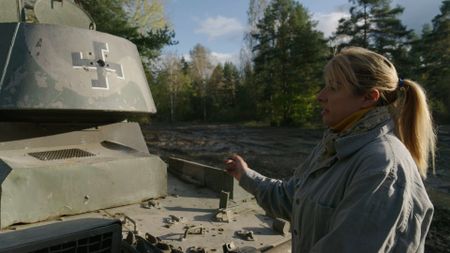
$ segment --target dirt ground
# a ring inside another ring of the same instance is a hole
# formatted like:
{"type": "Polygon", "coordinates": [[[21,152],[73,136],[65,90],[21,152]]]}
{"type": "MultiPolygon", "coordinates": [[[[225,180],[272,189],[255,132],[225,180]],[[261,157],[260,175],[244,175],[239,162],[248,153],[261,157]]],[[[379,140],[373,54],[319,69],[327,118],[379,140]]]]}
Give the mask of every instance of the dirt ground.
{"type": "MultiPolygon", "coordinates": [[[[239,125],[165,125],[153,124],[142,127],[150,153],[161,155],[163,159],[170,156],[174,156],[218,167],[223,167],[223,160],[232,153],[237,153],[243,156],[251,168],[256,170],[265,175],[276,178],[288,178],[320,139],[322,135],[322,130],[312,130],[292,128],[250,127],[239,125]]],[[[439,128],[438,149],[436,160],[436,174],[429,176],[426,182],[428,188],[435,192],[432,197],[435,208],[435,215],[427,238],[425,252],[450,252],[450,126],[443,126],[439,128]]]]}

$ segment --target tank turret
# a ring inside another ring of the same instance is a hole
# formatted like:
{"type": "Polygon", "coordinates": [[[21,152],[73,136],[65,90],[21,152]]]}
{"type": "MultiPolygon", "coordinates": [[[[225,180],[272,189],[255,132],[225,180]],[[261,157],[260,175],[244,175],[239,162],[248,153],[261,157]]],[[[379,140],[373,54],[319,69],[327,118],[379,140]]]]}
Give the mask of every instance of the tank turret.
{"type": "Polygon", "coordinates": [[[0,120],[42,121],[107,122],[119,121],[132,117],[147,118],[150,113],[155,113],[156,109],[148,85],[139,55],[134,44],[122,38],[96,31],[94,22],[83,10],[70,1],[45,0],[27,1],[8,0],[2,2],[0,21],[0,30],[3,34],[0,38],[0,120]]]}

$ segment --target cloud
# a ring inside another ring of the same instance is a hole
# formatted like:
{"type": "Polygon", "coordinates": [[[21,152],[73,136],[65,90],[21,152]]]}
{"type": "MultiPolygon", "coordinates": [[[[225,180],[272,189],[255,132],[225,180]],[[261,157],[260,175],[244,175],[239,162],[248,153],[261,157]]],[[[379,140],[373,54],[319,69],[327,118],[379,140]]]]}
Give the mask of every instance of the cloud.
{"type": "Polygon", "coordinates": [[[208,39],[212,40],[218,38],[222,37],[226,37],[233,38],[237,36],[241,36],[245,29],[243,25],[235,18],[230,18],[224,17],[220,15],[216,17],[210,17],[200,23],[200,27],[194,31],[198,34],[204,34],[208,36],[208,39]]]}
{"type": "MultiPolygon", "coordinates": [[[[399,5],[405,8],[403,14],[399,17],[408,28],[416,30],[416,32],[420,32],[425,23],[431,23],[432,18],[439,13],[439,8],[442,0],[430,0],[426,1],[408,0],[394,0],[390,7],[394,7],[399,5]]],[[[317,29],[324,33],[325,37],[329,37],[332,33],[336,31],[339,19],[343,17],[349,17],[349,9],[351,5],[347,4],[342,4],[344,5],[337,6],[334,11],[327,13],[317,12],[312,14],[314,20],[318,21],[317,29]]]]}
{"type": "Polygon", "coordinates": [[[317,29],[323,32],[326,38],[332,35],[332,33],[336,31],[338,25],[338,21],[342,18],[344,17],[348,17],[349,15],[348,11],[333,11],[335,12],[327,13],[313,13],[313,19],[317,21],[318,21],[317,29]]]}
{"type": "Polygon", "coordinates": [[[239,60],[239,55],[237,54],[229,54],[225,53],[211,52],[211,60],[213,65],[217,65],[219,63],[223,64],[226,62],[230,62],[236,65],[238,64],[239,60]]]}

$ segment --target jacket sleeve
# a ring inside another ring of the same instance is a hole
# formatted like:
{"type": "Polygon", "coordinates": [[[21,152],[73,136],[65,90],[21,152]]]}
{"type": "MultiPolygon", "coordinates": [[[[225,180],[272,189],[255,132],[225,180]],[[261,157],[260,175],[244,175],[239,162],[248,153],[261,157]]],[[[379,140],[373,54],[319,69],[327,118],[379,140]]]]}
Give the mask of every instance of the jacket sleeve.
{"type": "Polygon", "coordinates": [[[255,171],[250,170],[245,174],[241,176],[240,185],[246,190],[255,196],[258,203],[264,210],[270,214],[287,220],[291,220],[292,208],[292,203],[296,184],[298,180],[293,177],[287,181],[271,179],[263,176],[255,171]]]}
{"type": "Polygon", "coordinates": [[[252,170],[249,171],[241,177],[240,184],[245,190],[254,195],[259,205],[268,213],[276,217],[282,218],[286,220],[291,220],[292,212],[292,206],[295,192],[300,181],[301,176],[309,166],[313,158],[315,158],[316,154],[320,149],[320,145],[317,145],[303,162],[295,170],[294,176],[287,181],[268,178],[252,170]]]}
{"type": "MultiPolygon", "coordinates": [[[[329,232],[314,245],[311,252],[423,252],[425,237],[431,222],[433,210],[425,191],[423,184],[405,185],[403,180],[409,173],[404,174],[405,168],[400,168],[394,162],[378,168],[370,168],[358,174],[353,178],[346,191],[342,200],[337,206],[329,225],[329,232]]],[[[373,165],[378,163],[369,159],[365,162],[373,165]]]]}

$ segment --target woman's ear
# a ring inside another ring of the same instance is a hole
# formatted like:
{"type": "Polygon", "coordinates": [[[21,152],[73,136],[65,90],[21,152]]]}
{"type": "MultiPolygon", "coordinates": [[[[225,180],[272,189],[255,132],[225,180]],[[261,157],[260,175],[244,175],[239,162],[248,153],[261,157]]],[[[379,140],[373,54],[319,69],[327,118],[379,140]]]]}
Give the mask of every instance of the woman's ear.
{"type": "Polygon", "coordinates": [[[378,101],[379,100],[381,95],[379,90],[375,89],[371,89],[364,97],[364,107],[370,107],[376,105],[378,101]]]}

